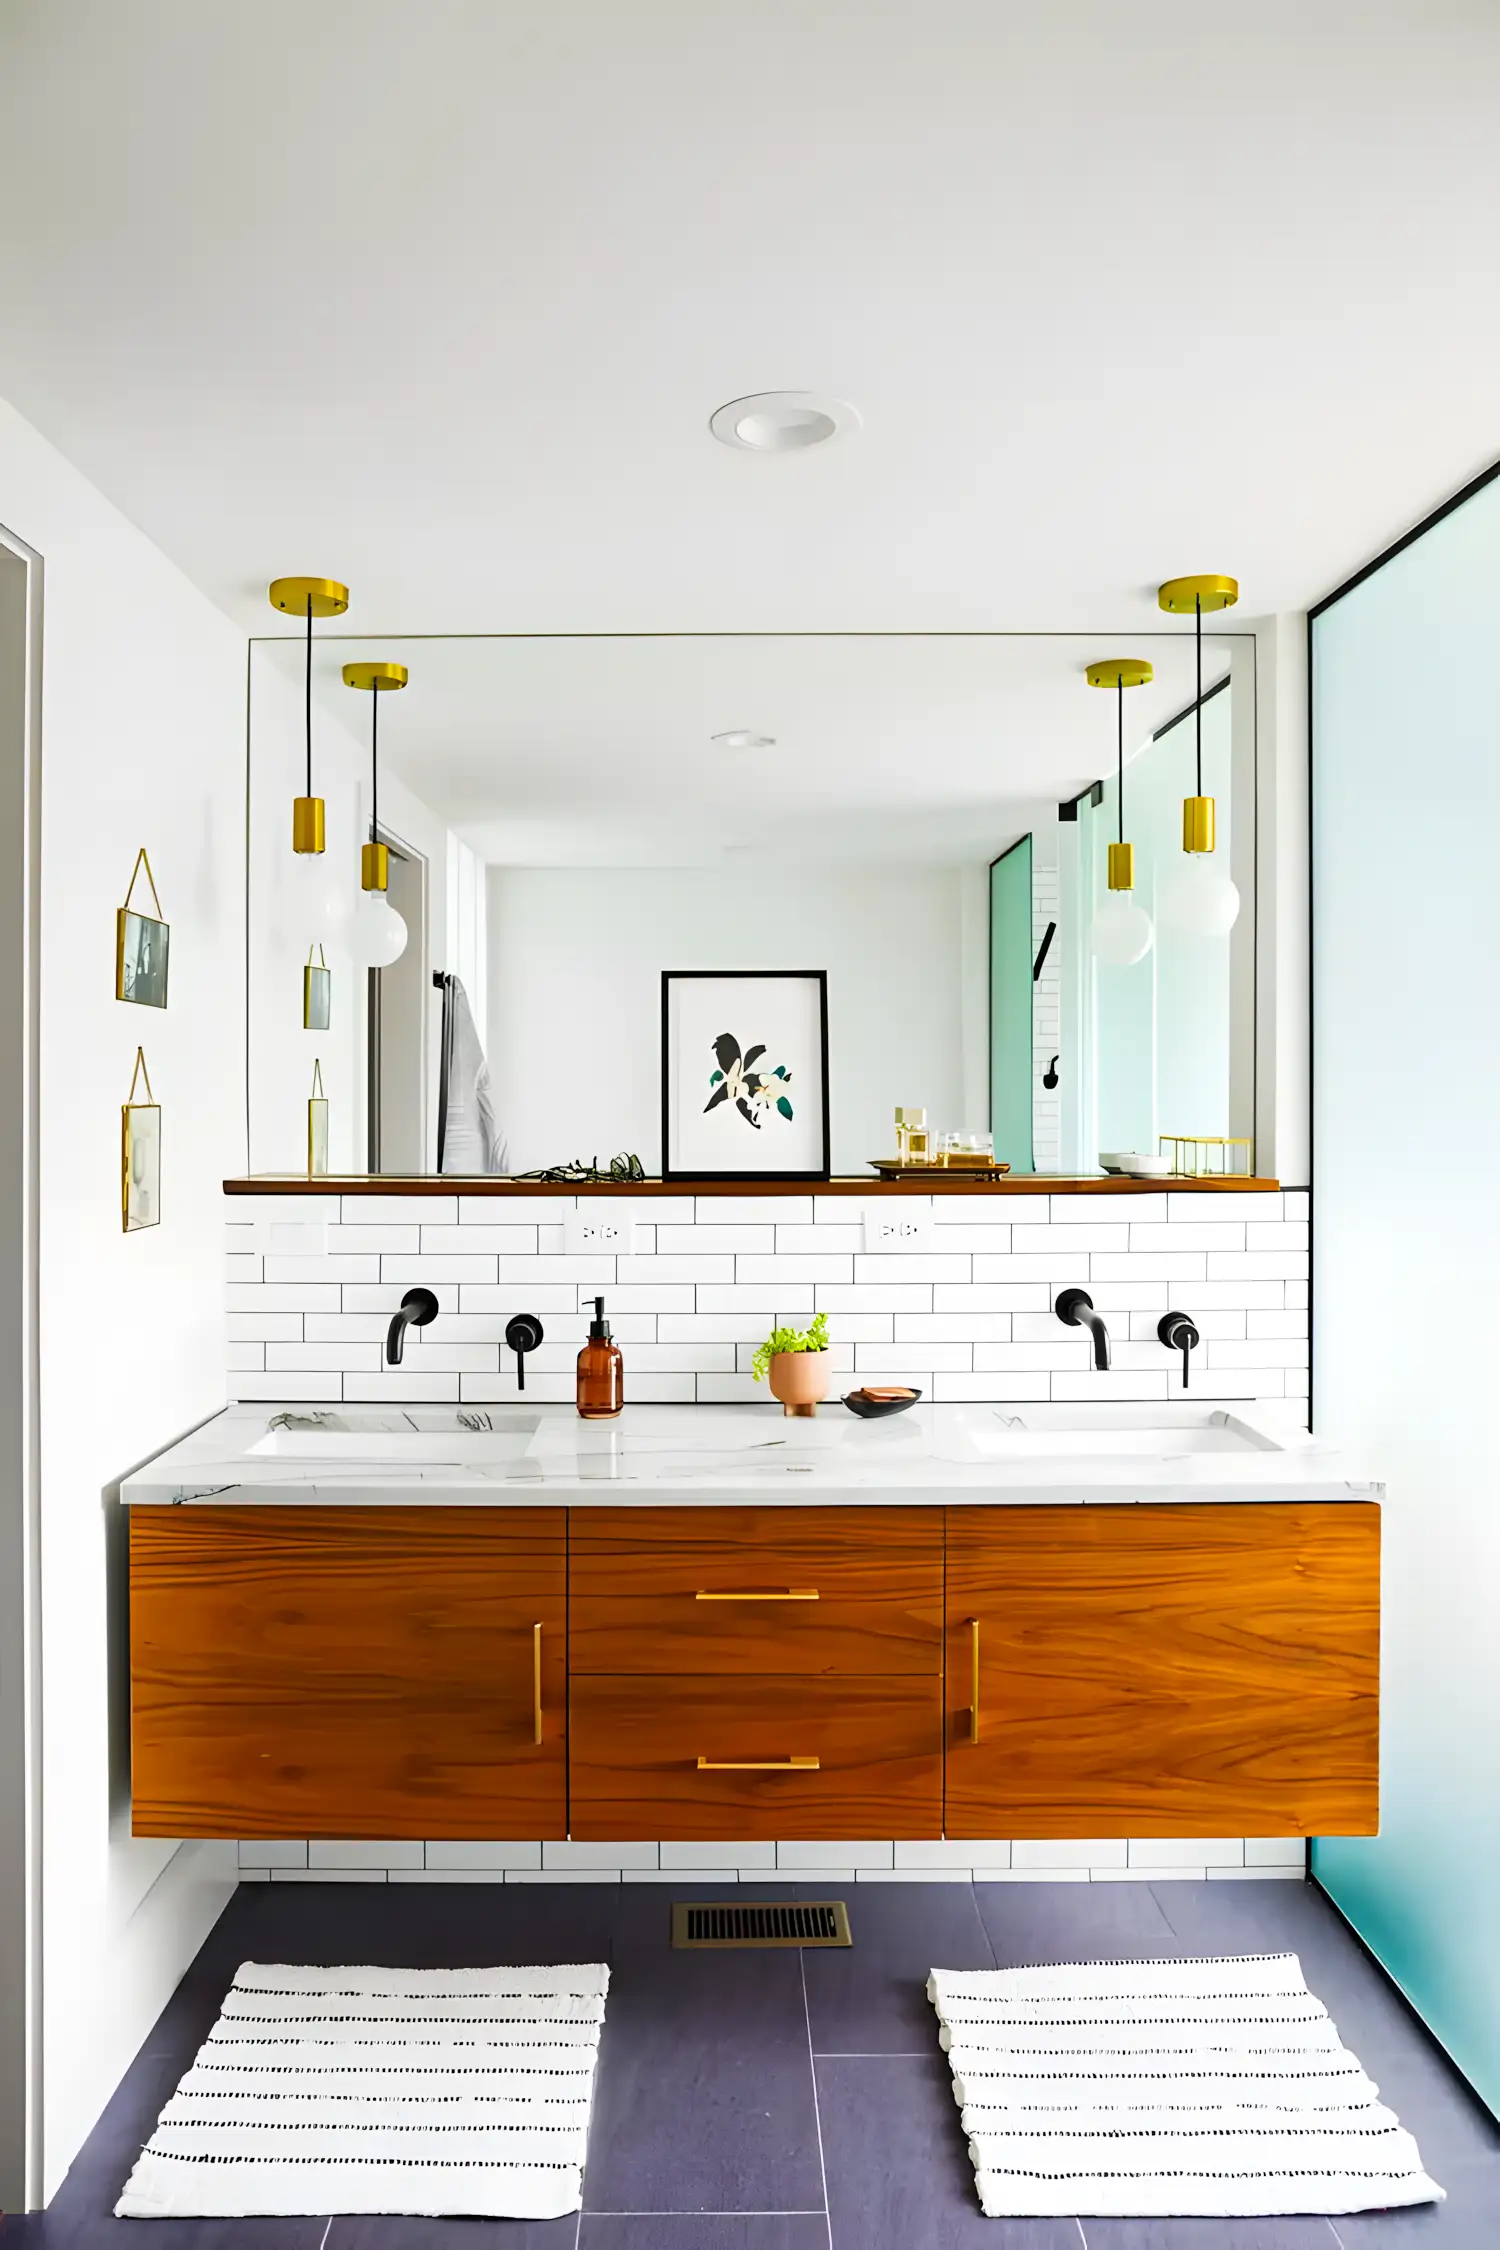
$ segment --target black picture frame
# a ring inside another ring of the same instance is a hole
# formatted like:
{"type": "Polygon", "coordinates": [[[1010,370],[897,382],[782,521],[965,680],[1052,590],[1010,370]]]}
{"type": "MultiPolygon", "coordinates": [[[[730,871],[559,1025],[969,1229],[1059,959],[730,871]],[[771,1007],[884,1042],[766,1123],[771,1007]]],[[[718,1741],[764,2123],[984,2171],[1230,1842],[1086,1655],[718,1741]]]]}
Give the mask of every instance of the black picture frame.
{"type": "Polygon", "coordinates": [[[663,1181],[699,1180],[712,1183],[816,1182],[829,1180],[831,1160],[827,978],[826,970],[706,969],[661,971],[661,1177],[663,1181]],[[754,980],[812,984],[816,989],[819,1052],[817,1068],[821,1116],[821,1168],[778,1169],[774,1166],[713,1170],[672,1165],[672,1060],[671,994],[674,984],[689,982],[732,982],[754,980]]]}

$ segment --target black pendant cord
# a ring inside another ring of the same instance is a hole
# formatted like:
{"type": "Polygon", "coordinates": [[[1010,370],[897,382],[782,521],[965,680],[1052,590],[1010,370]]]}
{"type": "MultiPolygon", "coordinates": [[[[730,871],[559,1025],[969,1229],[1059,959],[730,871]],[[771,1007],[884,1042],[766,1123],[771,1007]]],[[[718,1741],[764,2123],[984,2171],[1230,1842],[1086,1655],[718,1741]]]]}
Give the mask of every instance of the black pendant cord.
{"type": "Polygon", "coordinates": [[[1201,800],[1203,793],[1202,758],[1202,705],[1203,699],[1201,622],[1202,614],[1201,595],[1195,595],[1196,692],[1195,709],[1196,793],[1201,800]]]}
{"type": "Polygon", "coordinates": [[[311,677],[313,601],[310,592],[307,598],[305,688],[306,796],[312,798],[312,681],[311,677]]]}
{"type": "Polygon", "coordinates": [[[1117,675],[1117,710],[1118,716],[1117,739],[1117,798],[1118,834],[1120,843],[1124,843],[1123,797],[1123,675],[1117,675]]]}
{"type": "Polygon", "coordinates": [[[370,841],[378,844],[378,722],[379,690],[377,684],[372,683],[372,788],[370,841]]]}

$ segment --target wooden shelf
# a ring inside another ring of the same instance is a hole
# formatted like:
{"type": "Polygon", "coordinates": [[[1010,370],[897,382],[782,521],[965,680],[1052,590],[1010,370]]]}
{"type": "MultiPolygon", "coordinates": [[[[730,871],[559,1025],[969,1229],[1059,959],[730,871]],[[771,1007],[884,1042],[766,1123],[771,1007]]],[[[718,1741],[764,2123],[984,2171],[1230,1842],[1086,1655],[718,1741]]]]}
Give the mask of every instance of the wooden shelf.
{"type": "Polygon", "coordinates": [[[1282,1183],[1271,1177],[1197,1177],[1176,1175],[1148,1180],[1101,1175],[1012,1174],[994,1181],[942,1170],[886,1181],[869,1174],[818,1181],[651,1179],[635,1182],[596,1181],[546,1183],[519,1179],[438,1175],[332,1175],[310,1178],[302,1174],[267,1174],[225,1179],[226,1195],[467,1196],[502,1198],[517,1196],[692,1197],[940,1195],[1092,1194],[1229,1193],[1277,1190],[1282,1183]]]}

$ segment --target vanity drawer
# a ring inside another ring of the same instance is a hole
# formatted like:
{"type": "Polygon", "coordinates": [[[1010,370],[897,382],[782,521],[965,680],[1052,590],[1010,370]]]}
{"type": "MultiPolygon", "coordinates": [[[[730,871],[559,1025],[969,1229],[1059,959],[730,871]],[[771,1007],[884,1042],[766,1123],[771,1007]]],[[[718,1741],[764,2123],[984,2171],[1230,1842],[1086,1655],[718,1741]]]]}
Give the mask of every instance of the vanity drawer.
{"type": "Polygon", "coordinates": [[[574,1509],[570,1519],[570,1669],[573,1674],[939,1675],[942,1660],[943,1535],[941,1510],[896,1508],[574,1509]]]}
{"type": "Polygon", "coordinates": [[[586,1840],[820,1839],[833,1836],[936,1837],[942,1830],[942,1717],[939,1679],[744,1679],[697,1674],[667,1681],[638,1677],[574,1677],[570,1690],[571,1835],[586,1840]]]}

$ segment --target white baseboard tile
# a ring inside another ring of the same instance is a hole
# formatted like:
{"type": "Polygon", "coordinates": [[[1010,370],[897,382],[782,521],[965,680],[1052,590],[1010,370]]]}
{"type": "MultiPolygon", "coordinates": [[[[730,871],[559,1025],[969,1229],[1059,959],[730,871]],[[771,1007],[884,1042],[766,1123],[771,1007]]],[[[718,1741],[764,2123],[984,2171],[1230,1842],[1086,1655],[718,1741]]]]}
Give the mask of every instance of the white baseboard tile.
{"type": "Polygon", "coordinates": [[[1075,1867],[1056,1867],[1044,1869],[975,1869],[974,1876],[975,1883],[1018,1883],[1089,1882],[1091,1871],[1087,1866],[1075,1867]]]}
{"type": "Polygon", "coordinates": [[[1245,1864],[1245,1846],[1242,1838],[1173,1838],[1129,1839],[1128,1844],[1128,1866],[1146,1869],[1161,1866],[1176,1866],[1193,1863],[1209,1866],[1237,1866],[1245,1864]]]}
{"type": "Polygon", "coordinates": [[[253,1869],[241,1868],[238,1872],[238,1882],[242,1884],[247,1883],[269,1883],[271,1879],[271,1871],[267,1869],[253,1869]]]}
{"type": "Polygon", "coordinates": [[[858,1870],[854,1879],[859,1883],[897,1883],[916,1884],[939,1883],[967,1883],[975,1878],[975,1870],[966,1866],[961,1868],[887,1868],[858,1870]]]}
{"type": "Polygon", "coordinates": [[[1102,1867],[1089,1869],[1089,1881],[1098,1883],[1161,1882],[1176,1880],[1203,1880],[1206,1873],[1204,1865],[1185,1865],[1150,1867],[1102,1867]]]}
{"type": "Polygon", "coordinates": [[[542,1844],[534,1841],[513,1841],[437,1840],[424,1845],[425,1866],[428,1871],[449,1870],[495,1871],[516,1868],[539,1868],[542,1863],[542,1844]]]}
{"type": "Polygon", "coordinates": [[[627,1868],[655,1868],[659,1866],[659,1845],[655,1842],[636,1841],[606,1842],[569,1841],[547,1841],[542,1844],[542,1871],[610,1869],[617,1871],[627,1868]]]}
{"type": "Polygon", "coordinates": [[[507,1870],[503,1878],[507,1884],[583,1884],[618,1883],[622,1880],[620,1868],[544,1868],[537,1870],[507,1870]]]}
{"type": "Polygon", "coordinates": [[[1305,1872],[1301,1866],[1261,1866],[1263,1867],[1212,1868],[1206,1869],[1207,1879],[1217,1881],[1234,1881],[1278,1880],[1297,1881],[1304,1880],[1305,1872]]]}
{"type": "Polygon", "coordinates": [[[1299,1836],[1289,1837],[1245,1838],[1244,1862],[1247,1867],[1265,1867],[1278,1866],[1293,1867],[1300,1871],[1305,1870],[1308,1848],[1307,1839],[1299,1836]]]}
{"type": "Polygon", "coordinates": [[[663,1842],[659,1847],[661,1869],[669,1871],[679,1868],[690,1868],[698,1872],[709,1869],[774,1869],[776,1864],[776,1846],[774,1842],[704,1843],[663,1842]]]}
{"type": "Polygon", "coordinates": [[[393,1884],[401,1883],[433,1885],[483,1883],[498,1885],[504,1883],[506,1871],[499,1868],[459,1868],[425,1869],[396,1869],[389,1872],[388,1880],[393,1884]]]}
{"type": "Polygon", "coordinates": [[[308,1845],[306,1841],[288,1840],[244,1840],[238,1844],[238,1865],[241,1870],[304,1867],[308,1864],[308,1845]]]}
{"type": "Polygon", "coordinates": [[[894,1845],[891,1841],[858,1840],[854,1841],[806,1841],[778,1842],[776,1846],[777,1868],[795,1873],[806,1867],[837,1868],[851,1874],[864,1867],[891,1868],[894,1864],[894,1845]]]}
{"type": "Polygon", "coordinates": [[[421,1869],[424,1864],[424,1847],[421,1841],[405,1840],[380,1841],[370,1840],[335,1841],[315,1839],[309,1842],[307,1849],[307,1865],[309,1869],[337,1870],[356,1870],[408,1868],[421,1869]]]}
{"type": "Polygon", "coordinates": [[[1028,1871],[1116,1866],[1122,1868],[1127,1865],[1127,1847],[1125,1839],[1079,1839],[1033,1840],[1013,1840],[1011,1847],[1011,1865],[1015,1871],[1028,1871]]]}
{"type": "Polygon", "coordinates": [[[894,1843],[894,1863],[897,1870],[906,1869],[914,1872],[952,1867],[972,1868],[980,1865],[999,1868],[1010,1868],[1012,1849],[1010,1841],[966,1840],[924,1840],[894,1843]]]}

